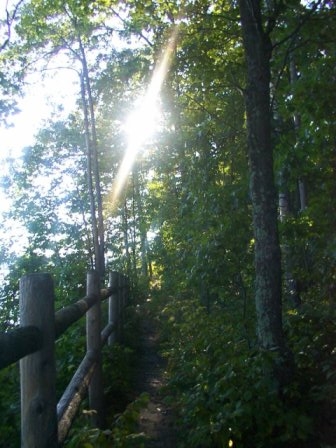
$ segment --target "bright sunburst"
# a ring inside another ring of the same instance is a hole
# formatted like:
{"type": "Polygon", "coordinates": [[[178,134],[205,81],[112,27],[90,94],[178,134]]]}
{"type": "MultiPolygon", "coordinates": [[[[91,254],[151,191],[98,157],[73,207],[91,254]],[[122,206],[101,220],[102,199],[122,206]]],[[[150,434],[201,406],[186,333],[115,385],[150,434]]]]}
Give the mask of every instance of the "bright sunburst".
{"type": "Polygon", "coordinates": [[[112,196],[112,207],[114,207],[126,182],[135,159],[139,151],[155,132],[157,123],[157,117],[159,113],[159,109],[156,103],[157,97],[152,96],[142,100],[141,105],[130,114],[127,119],[124,127],[127,140],[127,148],[113,185],[112,196]]]}
{"type": "Polygon", "coordinates": [[[172,53],[174,48],[178,33],[176,28],[175,28],[163,53],[162,58],[157,65],[147,91],[145,95],[139,104],[129,116],[125,124],[125,129],[127,136],[127,149],[112,187],[111,205],[113,210],[116,205],[122,190],[125,184],[137,154],[142,147],[155,131],[157,123],[157,118],[159,111],[157,103],[162,85],[168,71],[171,60],[172,53]]]}
{"type": "Polygon", "coordinates": [[[127,147],[135,150],[140,147],[155,133],[157,122],[157,118],[160,112],[157,103],[157,98],[153,96],[143,99],[141,103],[128,117],[125,124],[125,132],[127,136],[127,147]]]}

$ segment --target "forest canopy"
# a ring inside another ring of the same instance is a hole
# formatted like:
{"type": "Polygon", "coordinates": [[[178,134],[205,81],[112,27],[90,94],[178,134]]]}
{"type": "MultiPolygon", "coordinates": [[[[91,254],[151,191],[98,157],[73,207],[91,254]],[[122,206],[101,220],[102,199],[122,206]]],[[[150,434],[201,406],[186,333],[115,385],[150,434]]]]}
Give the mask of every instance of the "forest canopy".
{"type": "MultiPolygon", "coordinates": [[[[134,297],[146,297],[150,291],[160,292],[164,308],[158,313],[169,321],[171,378],[184,427],[197,423],[186,446],[243,447],[326,447],[335,445],[336,378],[335,319],[336,271],[335,205],[336,153],[336,26],[334,2],[327,0],[308,1],[212,0],[179,1],[47,0],[15,0],[6,2],[0,17],[0,119],[4,125],[15,112],[32,75],[42,80],[59,72],[73,73],[71,86],[63,85],[75,98],[75,106],[64,114],[64,105],[56,103],[29,145],[22,148],[21,156],[3,158],[2,190],[11,205],[1,215],[0,261],[4,277],[0,287],[0,327],[3,332],[18,326],[18,278],[27,273],[50,271],[55,279],[59,307],[71,301],[79,289],[84,290],[85,271],[94,267],[104,282],[108,270],[121,270],[131,278],[134,297]]],[[[31,114],[40,107],[34,103],[31,114]]]]}

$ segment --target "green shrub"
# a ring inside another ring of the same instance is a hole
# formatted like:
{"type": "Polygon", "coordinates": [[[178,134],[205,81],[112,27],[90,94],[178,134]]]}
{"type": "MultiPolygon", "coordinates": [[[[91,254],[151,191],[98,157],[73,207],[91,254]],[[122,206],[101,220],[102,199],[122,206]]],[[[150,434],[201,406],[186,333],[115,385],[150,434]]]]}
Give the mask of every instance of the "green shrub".
{"type": "Polygon", "coordinates": [[[16,363],[0,371],[0,413],[1,417],[0,434],[0,445],[7,448],[15,448],[20,446],[20,388],[19,365],[16,363]]]}
{"type": "Polygon", "coordinates": [[[304,334],[308,327],[302,324],[302,317],[288,316],[290,331],[288,331],[297,367],[290,384],[282,390],[280,396],[268,374],[273,363],[273,355],[250,347],[250,342],[243,336],[244,332],[234,314],[229,314],[222,308],[215,309],[210,315],[193,300],[173,301],[163,311],[165,330],[169,337],[165,345],[165,354],[169,360],[170,377],[169,390],[172,396],[171,400],[176,402],[181,425],[186,429],[179,447],[237,447],[246,448],[315,447],[314,423],[320,400],[329,389],[326,380],[328,375],[332,376],[332,369],[329,365],[330,348],[324,352],[326,327],[323,330],[323,336],[316,333],[313,339],[314,348],[305,341],[304,334]],[[311,350],[315,350],[324,361],[317,365],[311,350]]]}
{"type": "Polygon", "coordinates": [[[71,437],[66,445],[67,448],[109,448],[112,446],[115,448],[139,448],[144,447],[145,438],[144,434],[138,432],[138,422],[141,409],[147,406],[149,399],[148,394],[143,393],[135,400],[129,404],[121,414],[116,415],[110,429],[101,430],[97,428],[92,428],[89,423],[77,429],[71,437]]]}

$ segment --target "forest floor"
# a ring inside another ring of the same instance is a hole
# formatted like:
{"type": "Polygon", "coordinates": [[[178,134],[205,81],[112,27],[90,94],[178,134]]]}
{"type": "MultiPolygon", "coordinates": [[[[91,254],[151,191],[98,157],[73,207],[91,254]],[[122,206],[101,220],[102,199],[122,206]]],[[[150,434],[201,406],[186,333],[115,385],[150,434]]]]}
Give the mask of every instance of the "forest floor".
{"type": "Polygon", "coordinates": [[[137,365],[135,386],[137,394],[147,393],[149,397],[148,406],[140,411],[139,424],[139,432],[144,434],[146,438],[145,448],[176,448],[176,429],[174,423],[174,418],[172,409],[165,402],[163,390],[166,383],[166,360],[160,355],[159,338],[159,331],[155,320],[148,311],[145,304],[140,311],[141,315],[138,367],[137,365]]]}

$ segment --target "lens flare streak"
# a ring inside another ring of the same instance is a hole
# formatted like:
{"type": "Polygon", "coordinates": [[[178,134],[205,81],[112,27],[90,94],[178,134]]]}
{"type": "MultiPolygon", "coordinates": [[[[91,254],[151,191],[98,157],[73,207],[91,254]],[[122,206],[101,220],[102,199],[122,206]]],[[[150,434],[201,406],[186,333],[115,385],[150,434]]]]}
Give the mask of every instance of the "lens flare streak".
{"type": "Polygon", "coordinates": [[[170,67],[174,50],[178,35],[178,29],[176,25],[171,35],[167,45],[164,50],[162,56],[155,69],[146,93],[139,108],[131,115],[128,127],[132,128],[128,140],[127,149],[115,179],[112,186],[112,194],[110,198],[110,206],[113,210],[116,207],[122,191],[125,185],[137,154],[139,150],[153,131],[155,120],[155,114],[156,104],[160,94],[161,88],[170,67]]]}

